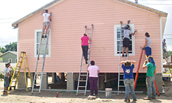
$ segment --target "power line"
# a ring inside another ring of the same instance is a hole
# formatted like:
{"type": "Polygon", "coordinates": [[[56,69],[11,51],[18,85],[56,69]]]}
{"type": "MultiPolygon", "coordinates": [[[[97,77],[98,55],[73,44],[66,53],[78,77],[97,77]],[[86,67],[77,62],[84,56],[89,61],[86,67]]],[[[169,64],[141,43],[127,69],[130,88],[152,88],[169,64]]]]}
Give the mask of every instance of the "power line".
{"type": "Polygon", "coordinates": [[[12,19],[16,19],[21,17],[15,17],[13,18],[0,18],[0,20],[12,19]]]}

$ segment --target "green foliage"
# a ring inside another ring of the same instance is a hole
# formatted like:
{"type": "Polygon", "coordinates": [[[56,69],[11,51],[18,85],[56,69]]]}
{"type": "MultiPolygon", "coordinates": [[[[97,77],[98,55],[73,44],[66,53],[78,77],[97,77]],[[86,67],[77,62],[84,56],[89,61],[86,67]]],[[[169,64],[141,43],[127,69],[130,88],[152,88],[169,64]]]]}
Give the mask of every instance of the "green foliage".
{"type": "Polygon", "coordinates": [[[167,57],[171,56],[172,55],[172,51],[167,51],[167,57]]]}
{"type": "Polygon", "coordinates": [[[5,47],[0,47],[0,52],[4,53],[8,51],[17,51],[17,42],[15,42],[5,45],[5,47]]]}
{"type": "Polygon", "coordinates": [[[4,74],[0,72],[0,79],[2,80],[4,78],[4,74]]]}

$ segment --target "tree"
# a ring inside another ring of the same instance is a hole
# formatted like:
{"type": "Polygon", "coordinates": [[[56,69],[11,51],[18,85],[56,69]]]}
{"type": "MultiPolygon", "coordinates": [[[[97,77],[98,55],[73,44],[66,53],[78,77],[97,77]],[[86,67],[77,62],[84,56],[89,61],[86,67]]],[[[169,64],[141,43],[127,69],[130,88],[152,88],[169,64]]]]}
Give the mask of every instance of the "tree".
{"type": "Polygon", "coordinates": [[[0,52],[4,53],[8,51],[17,51],[17,42],[15,42],[5,45],[5,47],[1,47],[0,50],[0,52]]]}

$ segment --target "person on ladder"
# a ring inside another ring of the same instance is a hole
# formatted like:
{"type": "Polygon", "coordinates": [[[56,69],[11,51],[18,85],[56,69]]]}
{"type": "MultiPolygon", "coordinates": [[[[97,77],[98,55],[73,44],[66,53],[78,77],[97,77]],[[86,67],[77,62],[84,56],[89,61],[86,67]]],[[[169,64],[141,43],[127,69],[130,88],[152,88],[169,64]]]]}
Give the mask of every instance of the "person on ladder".
{"type": "Polygon", "coordinates": [[[147,94],[147,95],[148,96],[143,99],[146,100],[156,99],[156,91],[154,83],[155,79],[156,71],[156,67],[153,57],[149,56],[148,59],[148,63],[146,64],[145,62],[142,67],[144,69],[148,68],[147,69],[146,78],[147,94]]]}
{"type": "Polygon", "coordinates": [[[9,71],[10,63],[6,63],[5,66],[6,66],[4,70],[4,89],[3,94],[9,94],[8,91],[9,84],[9,80],[10,72],[9,71]]]}
{"type": "Polygon", "coordinates": [[[142,50],[145,50],[146,56],[148,56],[146,57],[151,56],[151,40],[150,36],[148,32],[146,32],[145,35],[146,39],[145,37],[145,43],[143,47],[142,46],[142,50]]]}
{"type": "Polygon", "coordinates": [[[124,57],[124,50],[126,47],[126,55],[125,56],[127,57],[129,45],[130,43],[130,37],[128,36],[136,34],[134,33],[138,31],[136,29],[133,34],[130,29],[130,27],[131,26],[127,25],[125,27],[124,33],[123,46],[122,53],[122,57],[124,57]]]}
{"type": "Polygon", "coordinates": [[[47,32],[50,25],[51,17],[52,14],[47,12],[49,11],[48,10],[44,10],[41,15],[43,16],[44,20],[43,25],[42,38],[46,38],[47,36],[47,32]],[[44,33],[45,30],[45,36],[43,35],[44,33]]]}
{"type": "Polygon", "coordinates": [[[130,102],[129,95],[129,90],[131,90],[132,98],[133,96],[133,101],[137,101],[134,90],[134,85],[133,72],[134,66],[136,62],[134,61],[127,60],[125,61],[121,61],[121,63],[124,73],[124,78],[125,92],[125,98],[124,102],[130,102]]]}
{"type": "Polygon", "coordinates": [[[91,41],[91,40],[87,35],[85,32],[83,37],[81,37],[81,45],[83,54],[85,61],[86,65],[88,62],[88,58],[86,57],[88,57],[87,53],[88,55],[88,41],[92,42],[91,41]]]}
{"type": "Polygon", "coordinates": [[[165,40],[166,42],[165,38],[162,43],[163,51],[165,58],[167,58],[167,53],[166,48],[166,44],[165,40]]]}

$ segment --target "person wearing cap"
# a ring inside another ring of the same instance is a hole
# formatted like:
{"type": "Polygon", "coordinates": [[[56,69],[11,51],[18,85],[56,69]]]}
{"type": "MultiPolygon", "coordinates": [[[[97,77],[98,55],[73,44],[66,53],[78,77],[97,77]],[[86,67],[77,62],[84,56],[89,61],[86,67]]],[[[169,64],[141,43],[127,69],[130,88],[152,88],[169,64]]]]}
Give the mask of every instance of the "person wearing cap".
{"type": "Polygon", "coordinates": [[[154,84],[156,72],[156,67],[155,62],[153,58],[154,57],[149,56],[148,59],[148,63],[146,63],[148,64],[144,63],[142,68],[145,69],[147,68],[146,79],[147,93],[147,97],[144,98],[144,100],[147,100],[156,99],[156,90],[154,84]]]}
{"type": "Polygon", "coordinates": [[[124,31],[123,43],[122,56],[123,58],[124,56],[124,50],[126,47],[126,53],[125,57],[127,57],[129,45],[130,43],[130,35],[134,35],[136,31],[137,33],[137,30],[135,30],[134,33],[131,32],[130,27],[129,25],[126,25],[124,31]]]}
{"type": "Polygon", "coordinates": [[[42,38],[46,38],[47,36],[47,32],[50,25],[51,17],[52,14],[47,12],[49,11],[47,10],[43,10],[42,14],[41,15],[43,16],[44,20],[43,25],[42,38]],[[43,35],[44,33],[45,30],[45,36],[43,35]]]}
{"type": "Polygon", "coordinates": [[[127,60],[125,61],[121,61],[121,63],[124,73],[124,77],[122,78],[124,78],[125,92],[125,98],[124,102],[130,102],[129,96],[129,92],[131,89],[131,94],[133,98],[133,101],[137,101],[135,94],[134,87],[134,83],[133,72],[134,66],[136,62],[135,61],[127,60]]]}
{"type": "Polygon", "coordinates": [[[9,71],[10,63],[6,63],[5,66],[6,66],[4,70],[4,89],[3,94],[9,94],[8,91],[9,84],[9,80],[10,72],[9,71]]]}
{"type": "Polygon", "coordinates": [[[143,47],[142,46],[142,50],[145,50],[145,52],[148,58],[149,55],[150,57],[152,53],[151,50],[151,40],[150,36],[148,32],[146,32],[145,35],[146,39],[145,37],[145,43],[143,47]]]}
{"type": "Polygon", "coordinates": [[[91,40],[87,35],[85,32],[83,37],[81,37],[81,42],[82,52],[85,59],[85,61],[86,65],[88,61],[87,57],[88,55],[87,56],[88,52],[88,41],[92,42],[91,41],[91,40]]]}

